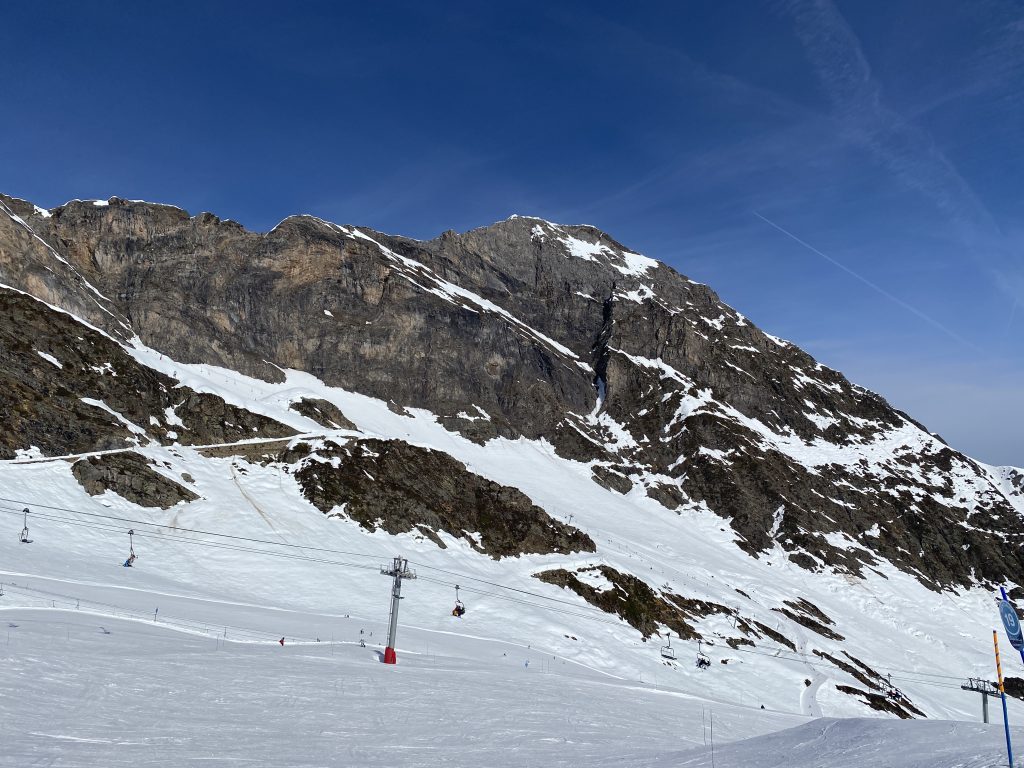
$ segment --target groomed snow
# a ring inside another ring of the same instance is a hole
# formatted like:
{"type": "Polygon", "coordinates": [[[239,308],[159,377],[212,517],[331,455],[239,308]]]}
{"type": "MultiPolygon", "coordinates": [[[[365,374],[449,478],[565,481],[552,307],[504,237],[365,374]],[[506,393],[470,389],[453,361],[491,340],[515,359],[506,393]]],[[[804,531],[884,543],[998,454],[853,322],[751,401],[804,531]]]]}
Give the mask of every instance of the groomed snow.
{"type": "MultiPolygon", "coordinates": [[[[191,600],[144,592],[149,619],[122,619],[81,609],[0,609],[9,638],[0,651],[0,687],[11,694],[0,699],[0,766],[57,765],[118,767],[202,765],[351,766],[598,766],[614,756],[627,764],[701,743],[700,712],[704,701],[662,691],[640,681],[609,678],[535,648],[474,638],[452,618],[443,631],[404,629],[405,641],[418,651],[400,650],[398,667],[379,663],[381,624],[351,617],[191,600]],[[159,617],[177,612],[206,613],[209,625],[185,628],[159,617]],[[286,637],[282,647],[272,632],[248,635],[234,626],[260,623],[286,637]],[[360,628],[367,647],[358,646],[360,628]]],[[[801,718],[716,704],[719,740],[788,727],[801,718]]]]}

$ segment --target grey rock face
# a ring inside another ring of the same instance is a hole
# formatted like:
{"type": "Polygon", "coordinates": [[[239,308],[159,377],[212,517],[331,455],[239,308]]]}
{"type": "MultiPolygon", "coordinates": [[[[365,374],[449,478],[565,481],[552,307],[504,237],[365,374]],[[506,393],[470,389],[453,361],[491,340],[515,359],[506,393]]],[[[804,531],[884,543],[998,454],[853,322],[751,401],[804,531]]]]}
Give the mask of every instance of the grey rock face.
{"type": "MultiPolygon", "coordinates": [[[[24,201],[0,197],[0,280],[78,314],[118,339],[137,333],[146,344],[184,362],[213,363],[279,382],[282,368],[300,368],[332,384],[404,407],[428,408],[448,427],[482,443],[497,436],[545,438],[565,457],[592,463],[595,478],[620,494],[641,490],[670,509],[703,503],[729,522],[741,547],[756,556],[780,544],[800,566],[861,572],[886,559],[934,587],[1002,579],[1024,570],[1021,481],[1013,469],[999,476],[940,442],[905,415],[790,344],[764,333],[719,300],[713,291],[629,250],[598,229],[517,218],[423,243],[308,217],[290,217],[265,235],[206,214],[193,217],[177,208],[113,199],[105,205],[76,201],[43,214],[24,201]]],[[[32,399],[30,382],[13,399],[4,416],[20,424],[17,409],[32,399]]],[[[109,439],[102,431],[97,436],[51,441],[43,450],[109,439]]],[[[72,421],[95,430],[98,417],[74,406],[72,421]]]]}
{"type": "Polygon", "coordinates": [[[230,405],[218,396],[196,392],[172,379],[136,362],[117,342],[28,296],[0,288],[0,425],[0,459],[12,459],[18,451],[36,447],[49,456],[124,448],[151,440],[164,444],[204,445],[262,436],[273,437],[294,434],[294,430],[257,414],[230,405]]]}
{"type": "Polygon", "coordinates": [[[314,448],[302,442],[279,457],[287,464],[299,464],[293,473],[307,499],[324,513],[336,513],[352,519],[371,531],[380,528],[392,534],[417,531],[444,546],[437,534],[440,530],[469,542],[475,548],[496,558],[527,553],[565,553],[596,550],[594,543],[586,533],[553,519],[519,490],[498,484],[469,472],[465,466],[446,454],[397,441],[369,439],[340,444],[329,440],[314,448]]]}
{"type": "MultiPolygon", "coordinates": [[[[643,581],[632,575],[620,572],[608,566],[601,565],[570,572],[560,568],[536,573],[536,578],[572,591],[606,612],[618,615],[641,633],[646,640],[654,635],[660,626],[667,626],[680,638],[686,640],[702,638],[690,622],[716,614],[733,615],[734,611],[720,604],[684,597],[670,592],[656,591],[643,581]],[[605,579],[610,585],[609,589],[601,590],[581,580],[577,574],[589,572],[605,579]]],[[[741,626],[741,631],[760,637],[756,630],[748,626],[741,626]]]]}
{"type": "Polygon", "coordinates": [[[334,404],[320,398],[301,398],[298,402],[292,403],[290,407],[300,414],[309,418],[325,427],[336,429],[346,429],[358,431],[356,427],[334,404]]]}
{"type": "Polygon", "coordinates": [[[133,451],[102,456],[94,456],[79,460],[72,465],[72,473],[90,495],[98,495],[109,490],[141,506],[150,507],[168,508],[182,502],[188,502],[200,498],[196,494],[151,468],[152,463],[133,451]]]}

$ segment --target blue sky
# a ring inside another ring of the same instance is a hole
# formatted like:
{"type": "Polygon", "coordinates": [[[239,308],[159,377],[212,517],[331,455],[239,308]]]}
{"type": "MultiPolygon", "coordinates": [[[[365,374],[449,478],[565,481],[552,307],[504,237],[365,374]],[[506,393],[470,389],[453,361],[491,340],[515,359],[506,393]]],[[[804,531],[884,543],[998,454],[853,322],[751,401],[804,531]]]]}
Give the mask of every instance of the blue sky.
{"type": "Polygon", "coordinates": [[[72,198],[120,196],[175,203],[193,212],[208,210],[260,230],[297,211],[424,239],[449,228],[464,230],[521,212],[567,223],[585,222],[711,286],[764,329],[790,339],[923,422],[958,448],[990,463],[1024,464],[1024,7],[999,0],[786,1],[489,3],[452,2],[306,3],[21,3],[5,8],[0,40],[4,74],[0,90],[0,190],[51,207],[72,198]]]}

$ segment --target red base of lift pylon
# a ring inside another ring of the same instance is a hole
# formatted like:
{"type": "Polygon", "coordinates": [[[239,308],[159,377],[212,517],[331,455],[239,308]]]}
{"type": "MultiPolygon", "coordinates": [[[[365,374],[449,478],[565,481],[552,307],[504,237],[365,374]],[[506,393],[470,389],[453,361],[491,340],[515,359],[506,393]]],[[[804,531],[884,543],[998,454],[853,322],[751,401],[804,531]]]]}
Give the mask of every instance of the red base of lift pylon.
{"type": "Polygon", "coordinates": [[[397,659],[395,649],[391,647],[386,647],[384,655],[383,663],[388,664],[397,664],[397,659]]]}

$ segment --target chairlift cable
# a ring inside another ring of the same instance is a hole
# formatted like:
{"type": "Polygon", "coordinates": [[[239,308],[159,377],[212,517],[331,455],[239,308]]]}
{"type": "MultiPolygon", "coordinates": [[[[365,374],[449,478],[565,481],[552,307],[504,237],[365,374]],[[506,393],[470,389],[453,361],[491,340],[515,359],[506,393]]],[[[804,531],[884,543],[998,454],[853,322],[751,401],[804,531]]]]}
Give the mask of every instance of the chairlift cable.
{"type": "Polygon", "coordinates": [[[15,504],[26,503],[30,506],[82,515],[138,525],[144,525],[169,530],[250,542],[280,547],[326,552],[327,553],[370,558],[377,560],[386,555],[346,551],[327,548],[294,544],[283,542],[208,531],[169,525],[112,515],[107,515],[75,509],[35,503],[21,500],[0,497],[0,501],[4,501],[15,504]]]}
{"type": "MultiPolygon", "coordinates": [[[[37,512],[32,513],[36,518],[86,527],[105,532],[123,531],[123,527],[118,527],[98,521],[103,520],[147,526],[169,532],[158,536],[132,531],[133,536],[277,557],[321,564],[370,570],[377,570],[376,566],[342,562],[281,552],[276,552],[220,542],[210,542],[186,538],[180,534],[215,537],[269,546],[358,557],[378,559],[383,555],[302,545],[164,524],[38,503],[25,500],[0,497],[0,501],[17,504],[97,518],[96,524],[37,512]]],[[[578,603],[499,583],[416,561],[409,561],[419,568],[430,570],[504,590],[576,608],[581,607],[578,603]]],[[[501,594],[459,585],[461,590],[560,614],[620,627],[626,620],[613,621],[589,615],[543,605],[501,594]]],[[[813,667],[834,668],[831,664],[812,660],[804,654],[795,654],[783,651],[773,653],[735,647],[734,652],[763,656],[783,661],[804,663],[813,667]]],[[[895,668],[889,668],[893,672],[960,682],[962,677],[895,668]]],[[[916,684],[953,689],[957,686],[905,677],[893,677],[916,684]]],[[[450,587],[454,583],[421,576],[419,580],[450,587]]],[[[0,511],[27,516],[27,510],[0,507],[0,511]]]]}
{"type": "MultiPolygon", "coordinates": [[[[377,570],[378,566],[332,560],[301,555],[297,553],[277,552],[238,545],[229,543],[204,541],[178,536],[172,533],[147,533],[135,531],[134,536],[138,538],[151,539],[155,541],[178,543],[264,555],[288,559],[369,570],[377,570]]],[[[101,524],[39,513],[36,516],[42,519],[83,527],[104,532],[123,533],[123,528],[100,523],[101,524]]],[[[11,511],[0,508],[4,512],[11,511]]],[[[183,531],[188,529],[173,529],[183,531]]]]}

